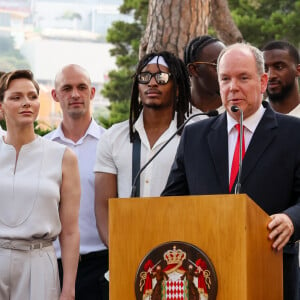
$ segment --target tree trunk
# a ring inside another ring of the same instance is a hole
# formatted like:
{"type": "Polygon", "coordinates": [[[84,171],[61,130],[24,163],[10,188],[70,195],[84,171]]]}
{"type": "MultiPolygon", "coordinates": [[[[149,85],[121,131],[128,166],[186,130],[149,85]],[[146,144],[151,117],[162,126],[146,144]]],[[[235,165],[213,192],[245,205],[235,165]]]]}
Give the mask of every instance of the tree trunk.
{"type": "Polygon", "coordinates": [[[237,42],[241,42],[243,38],[241,33],[235,24],[231,16],[227,0],[149,0],[147,26],[144,35],[141,40],[139,52],[140,58],[147,53],[167,50],[183,58],[183,50],[189,41],[197,36],[207,34],[209,23],[213,26],[217,33],[219,39],[226,44],[231,44],[237,42]]]}
{"type": "Polygon", "coordinates": [[[228,0],[211,0],[211,17],[210,22],[216,31],[219,39],[223,41],[227,45],[244,41],[241,33],[234,22],[231,15],[228,4],[228,0]]]}
{"type": "Polygon", "coordinates": [[[213,0],[149,0],[147,26],[144,35],[141,40],[139,52],[140,58],[147,53],[167,50],[182,58],[183,56],[183,49],[191,39],[199,35],[207,34],[209,21],[210,7],[210,2],[213,0]]]}

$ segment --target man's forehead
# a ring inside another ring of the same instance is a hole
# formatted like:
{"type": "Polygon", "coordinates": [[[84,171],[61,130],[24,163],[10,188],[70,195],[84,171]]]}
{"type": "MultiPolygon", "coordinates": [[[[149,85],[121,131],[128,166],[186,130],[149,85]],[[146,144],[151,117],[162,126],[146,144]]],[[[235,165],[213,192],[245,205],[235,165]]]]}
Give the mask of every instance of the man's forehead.
{"type": "Polygon", "coordinates": [[[254,56],[250,50],[246,48],[242,47],[240,48],[233,48],[224,53],[222,57],[220,58],[219,63],[219,70],[224,68],[231,69],[236,68],[241,70],[244,66],[246,69],[256,65],[254,56]]]}
{"type": "Polygon", "coordinates": [[[276,61],[281,62],[279,61],[284,61],[292,59],[287,49],[273,49],[271,50],[267,50],[263,52],[264,57],[265,61],[276,61]]]}
{"type": "Polygon", "coordinates": [[[221,58],[221,62],[224,58],[225,59],[240,57],[253,57],[253,55],[249,48],[248,48],[244,46],[236,46],[227,50],[221,58]]]}
{"type": "Polygon", "coordinates": [[[169,68],[163,65],[159,64],[160,65],[154,64],[148,64],[143,68],[143,72],[145,70],[154,70],[168,72],[169,70],[169,68]]]}
{"type": "Polygon", "coordinates": [[[219,41],[214,41],[216,42],[210,43],[204,47],[203,48],[200,52],[199,55],[200,58],[204,57],[204,58],[208,57],[212,57],[216,59],[218,58],[218,56],[222,50],[222,49],[226,47],[219,41]]]}
{"type": "Polygon", "coordinates": [[[58,72],[55,78],[55,82],[58,83],[62,81],[68,81],[73,80],[77,78],[81,78],[82,81],[85,81],[90,82],[90,78],[88,73],[85,69],[78,65],[72,64],[64,67],[58,72]]]}
{"type": "Polygon", "coordinates": [[[82,73],[81,72],[72,74],[67,72],[68,73],[61,72],[56,78],[56,86],[66,86],[66,85],[70,86],[89,85],[90,85],[90,81],[89,78],[82,73]]]}
{"type": "Polygon", "coordinates": [[[73,80],[62,80],[60,83],[61,86],[75,86],[88,85],[88,82],[87,81],[73,80]]]}

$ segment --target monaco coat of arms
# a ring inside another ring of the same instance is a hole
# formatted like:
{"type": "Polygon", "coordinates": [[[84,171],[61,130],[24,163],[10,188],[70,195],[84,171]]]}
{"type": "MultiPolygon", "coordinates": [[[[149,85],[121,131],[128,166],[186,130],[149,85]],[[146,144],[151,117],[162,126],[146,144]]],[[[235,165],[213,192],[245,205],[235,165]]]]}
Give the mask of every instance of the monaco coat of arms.
{"type": "Polygon", "coordinates": [[[153,249],[142,261],[136,274],[135,289],[137,300],[215,300],[217,293],[217,279],[215,270],[213,264],[205,253],[194,245],[178,241],[165,243],[153,249]]]}

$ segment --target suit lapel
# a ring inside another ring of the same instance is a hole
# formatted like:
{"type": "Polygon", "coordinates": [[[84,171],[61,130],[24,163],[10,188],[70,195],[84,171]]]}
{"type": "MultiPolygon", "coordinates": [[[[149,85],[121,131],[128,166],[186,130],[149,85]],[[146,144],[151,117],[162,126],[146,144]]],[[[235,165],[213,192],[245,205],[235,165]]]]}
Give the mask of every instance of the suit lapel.
{"type": "Polygon", "coordinates": [[[267,106],[266,110],[254,133],[243,160],[243,165],[242,169],[241,182],[243,183],[247,178],[253,170],[263,154],[276,135],[278,131],[274,130],[278,125],[277,120],[275,114],[269,106],[267,106]]]}
{"type": "Polygon", "coordinates": [[[208,143],[215,169],[218,178],[224,193],[227,193],[229,188],[228,169],[228,147],[227,126],[227,122],[226,113],[224,113],[218,117],[216,121],[212,126],[208,135],[208,143]]]}

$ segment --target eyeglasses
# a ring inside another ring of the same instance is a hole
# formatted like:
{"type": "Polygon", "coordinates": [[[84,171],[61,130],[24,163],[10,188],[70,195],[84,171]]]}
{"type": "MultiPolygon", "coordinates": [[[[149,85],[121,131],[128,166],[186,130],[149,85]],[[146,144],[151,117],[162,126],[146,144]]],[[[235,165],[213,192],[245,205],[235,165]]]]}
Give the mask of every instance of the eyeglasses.
{"type": "Polygon", "coordinates": [[[172,74],[171,73],[161,72],[152,73],[150,72],[141,72],[141,73],[137,75],[137,81],[141,84],[145,84],[149,83],[152,77],[154,77],[158,85],[163,85],[167,84],[172,74]]]}
{"type": "Polygon", "coordinates": [[[207,62],[197,61],[195,62],[189,63],[188,66],[194,64],[203,64],[210,65],[216,68],[217,66],[217,64],[212,62],[207,62]]]}

